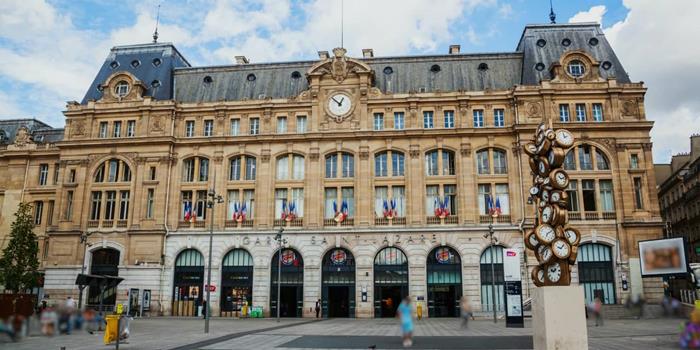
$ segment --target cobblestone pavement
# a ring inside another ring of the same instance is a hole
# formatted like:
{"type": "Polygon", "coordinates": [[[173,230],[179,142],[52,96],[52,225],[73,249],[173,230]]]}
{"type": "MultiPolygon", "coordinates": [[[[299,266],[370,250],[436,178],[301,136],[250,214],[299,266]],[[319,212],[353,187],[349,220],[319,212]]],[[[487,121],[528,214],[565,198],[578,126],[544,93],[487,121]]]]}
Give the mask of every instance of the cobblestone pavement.
{"type": "MultiPolygon", "coordinates": [[[[132,335],[128,344],[123,344],[119,349],[201,349],[212,350],[235,349],[285,349],[325,349],[329,348],[364,349],[371,345],[376,345],[378,349],[392,349],[401,348],[398,323],[392,319],[334,319],[308,323],[309,319],[284,319],[279,324],[273,319],[234,320],[230,319],[212,319],[209,335],[203,335],[203,319],[152,318],[134,320],[131,326],[132,335]]],[[[489,349],[493,348],[510,349],[526,349],[532,346],[532,330],[530,321],[526,320],[525,328],[506,328],[502,320],[495,324],[491,321],[484,320],[470,321],[468,329],[461,329],[458,319],[428,319],[417,322],[415,333],[415,349],[489,349]]],[[[589,349],[639,350],[644,349],[678,349],[677,341],[682,319],[645,319],[641,320],[606,320],[604,327],[596,327],[588,323],[589,349]]],[[[114,345],[106,346],[102,344],[102,334],[94,335],[80,332],[70,335],[63,335],[52,338],[38,337],[29,337],[17,343],[9,343],[0,337],[0,349],[24,350],[29,349],[113,349],[114,345]]]]}

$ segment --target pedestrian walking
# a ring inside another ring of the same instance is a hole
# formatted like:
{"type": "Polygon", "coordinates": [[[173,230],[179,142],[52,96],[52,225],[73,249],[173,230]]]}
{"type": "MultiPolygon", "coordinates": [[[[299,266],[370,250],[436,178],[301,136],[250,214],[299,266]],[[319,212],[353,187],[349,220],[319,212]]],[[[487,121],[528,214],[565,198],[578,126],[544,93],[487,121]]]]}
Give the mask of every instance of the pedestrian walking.
{"type": "Polygon", "coordinates": [[[460,300],[460,312],[462,320],[461,327],[463,328],[467,328],[469,319],[474,319],[472,310],[468,300],[464,295],[460,300]]]}
{"type": "Polygon", "coordinates": [[[399,318],[401,324],[403,345],[405,347],[411,347],[413,343],[412,338],[412,334],[414,326],[413,321],[413,316],[412,311],[411,300],[410,296],[406,296],[398,307],[398,311],[397,315],[399,318]]]}
{"type": "Polygon", "coordinates": [[[600,298],[596,297],[589,305],[588,310],[589,308],[589,312],[595,319],[595,326],[603,326],[602,309],[602,302],[600,298]]]}
{"type": "Polygon", "coordinates": [[[315,308],[316,318],[318,318],[320,317],[321,303],[321,299],[319,299],[316,301],[315,308]]]}

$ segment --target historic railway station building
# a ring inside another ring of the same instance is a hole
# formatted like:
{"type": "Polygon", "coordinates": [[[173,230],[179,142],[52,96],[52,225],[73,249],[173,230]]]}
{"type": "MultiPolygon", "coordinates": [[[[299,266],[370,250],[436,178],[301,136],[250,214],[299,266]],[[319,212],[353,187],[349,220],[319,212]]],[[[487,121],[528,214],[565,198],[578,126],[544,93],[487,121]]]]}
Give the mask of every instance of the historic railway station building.
{"type": "MultiPolygon", "coordinates": [[[[569,189],[569,221],[583,232],[573,283],[583,284],[587,300],[600,295],[606,304],[621,303],[633,292],[652,300],[662,292],[660,279],[641,279],[636,242],[661,236],[662,227],[656,195],[650,137],[651,122],[645,116],[643,84],[630,79],[597,24],[527,25],[514,52],[465,54],[454,44],[444,56],[375,57],[371,49],[363,50],[363,57],[349,57],[343,48],[319,52],[318,60],[256,64],[238,56],[234,65],[194,68],[172,44],[159,43],[113,47],[81,102],[68,102],[64,131],[33,120],[3,121],[0,157],[0,230],[6,234],[19,201],[33,202],[46,291],[52,301],[79,294],[73,282],[83,266],[87,273],[120,275],[126,280],[103,298],[107,305],[129,300],[128,293],[151,292],[151,314],[192,315],[202,302],[208,258],[209,221],[213,216],[212,313],[231,316],[242,301],[264,308],[265,314],[276,314],[278,247],[275,235],[283,227],[280,311],[284,317],[312,316],[316,299],[323,300],[323,314],[333,317],[391,317],[402,296],[411,294],[431,317],[456,316],[459,298],[466,295],[478,311],[492,309],[490,262],[496,262],[496,307],[502,307],[502,247],[524,249],[523,230],[533,227],[534,207],[528,199],[531,177],[527,157],[520,150],[542,120],[572,131],[578,140],[564,161],[572,179],[569,189]],[[486,209],[488,196],[498,201],[502,212],[493,224],[499,245],[492,247],[484,236],[492,219],[486,209]],[[214,188],[223,200],[207,209],[207,191],[214,188]]],[[[522,271],[528,299],[529,269],[537,263],[530,255],[522,271]]],[[[97,291],[85,290],[87,305],[100,303],[97,291]]]]}

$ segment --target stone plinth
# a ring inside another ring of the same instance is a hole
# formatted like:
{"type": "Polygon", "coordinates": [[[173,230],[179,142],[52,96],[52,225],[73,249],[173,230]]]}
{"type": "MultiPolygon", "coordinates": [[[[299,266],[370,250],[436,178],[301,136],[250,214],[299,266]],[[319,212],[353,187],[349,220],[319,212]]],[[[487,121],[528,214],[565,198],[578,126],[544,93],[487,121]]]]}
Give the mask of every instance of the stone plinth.
{"type": "Polygon", "coordinates": [[[582,286],[551,286],[535,288],[532,304],[533,322],[533,336],[534,350],[553,350],[557,349],[576,350],[588,350],[587,328],[585,314],[584,292],[582,286]]]}

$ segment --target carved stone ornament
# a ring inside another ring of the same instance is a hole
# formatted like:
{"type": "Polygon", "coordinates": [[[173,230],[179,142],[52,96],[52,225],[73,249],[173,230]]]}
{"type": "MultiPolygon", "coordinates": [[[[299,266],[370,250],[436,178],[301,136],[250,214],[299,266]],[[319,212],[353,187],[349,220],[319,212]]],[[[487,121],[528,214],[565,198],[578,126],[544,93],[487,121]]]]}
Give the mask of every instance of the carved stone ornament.
{"type": "Polygon", "coordinates": [[[471,144],[469,143],[462,143],[460,149],[461,156],[468,157],[471,155],[471,144]]]}
{"type": "Polygon", "coordinates": [[[347,60],[345,56],[347,51],[343,48],[335,48],[333,50],[334,56],[333,61],[331,65],[331,74],[334,79],[339,83],[344,81],[348,74],[347,65],[347,60]]]}
{"type": "Polygon", "coordinates": [[[360,159],[363,160],[367,160],[369,157],[369,148],[366,146],[361,146],[360,149],[360,159]]]}
{"type": "Polygon", "coordinates": [[[152,132],[163,132],[164,120],[163,116],[153,116],[152,115],[151,120],[150,128],[152,132]]]}
{"type": "Polygon", "coordinates": [[[541,114],[541,108],[538,102],[528,102],[526,105],[526,112],[529,117],[536,117],[541,114]]]}
{"type": "Polygon", "coordinates": [[[29,143],[31,143],[31,138],[30,133],[27,127],[25,126],[21,126],[18,130],[15,136],[14,145],[19,146],[23,146],[29,143]]]}
{"type": "Polygon", "coordinates": [[[622,109],[623,115],[632,116],[636,116],[638,112],[638,108],[636,100],[630,99],[628,100],[623,101],[622,109]]]}
{"type": "Polygon", "coordinates": [[[420,149],[416,148],[412,148],[409,150],[409,154],[411,158],[416,159],[420,157],[420,149]]]}
{"type": "Polygon", "coordinates": [[[77,119],[72,121],[71,125],[71,129],[72,135],[77,136],[81,136],[85,134],[85,124],[84,119],[77,119]]]}

